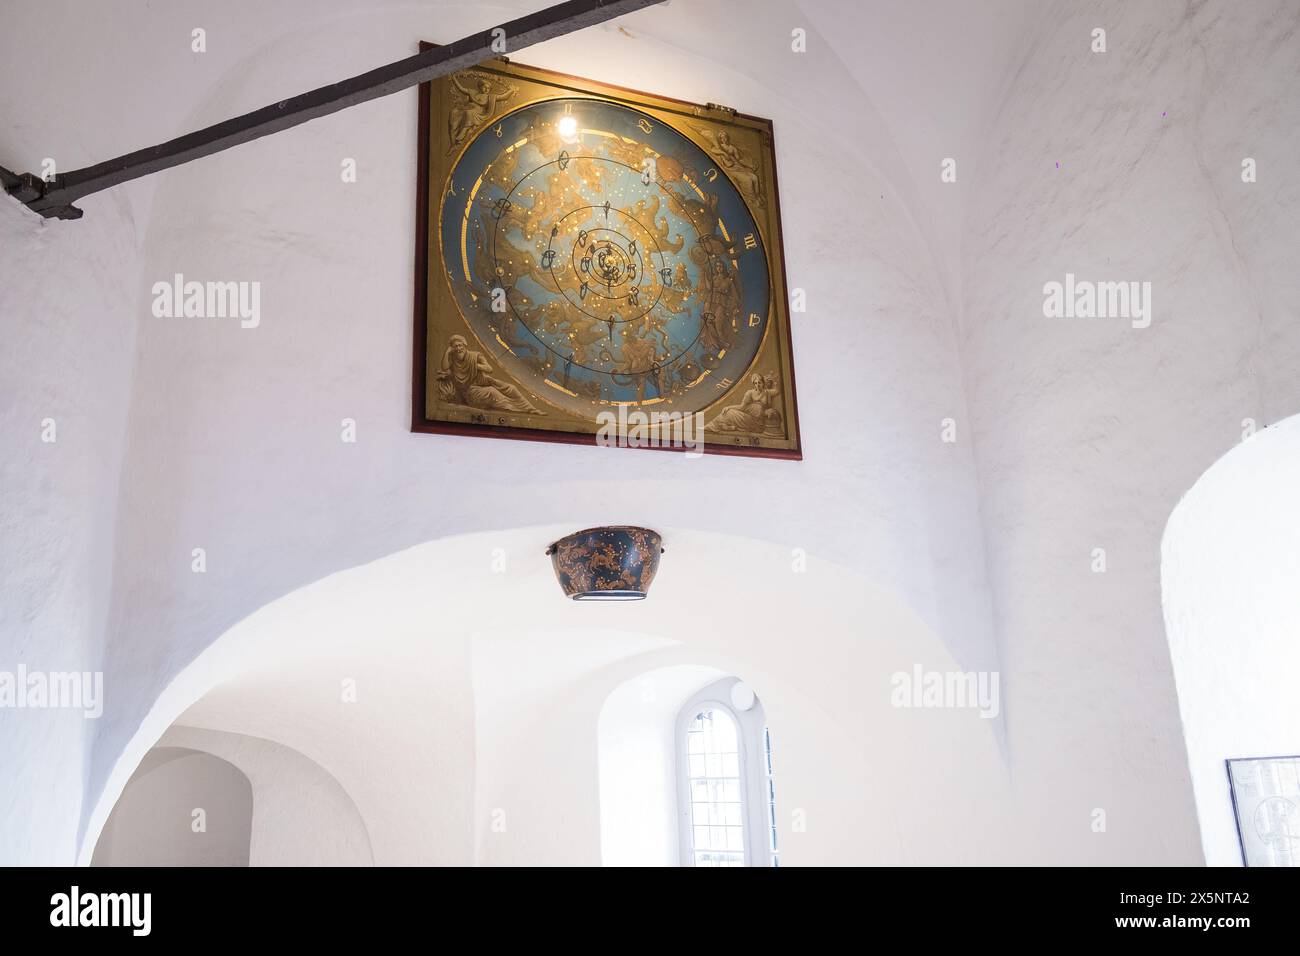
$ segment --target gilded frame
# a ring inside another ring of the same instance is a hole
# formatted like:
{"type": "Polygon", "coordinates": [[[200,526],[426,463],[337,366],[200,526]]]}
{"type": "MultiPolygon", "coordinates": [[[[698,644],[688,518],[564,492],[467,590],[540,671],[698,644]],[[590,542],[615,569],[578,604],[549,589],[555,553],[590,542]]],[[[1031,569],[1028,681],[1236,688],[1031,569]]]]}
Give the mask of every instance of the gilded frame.
{"type": "MultiPolygon", "coordinates": [[[[761,345],[747,371],[704,408],[704,453],[798,460],[802,458],[772,122],[717,106],[695,104],[517,64],[502,58],[419,86],[415,279],[412,396],[412,432],[597,445],[597,424],[566,415],[542,428],[520,415],[475,410],[442,402],[431,388],[431,369],[437,369],[450,334],[474,334],[455,302],[443,264],[440,235],[437,229],[449,177],[462,151],[451,144],[447,120],[453,77],[474,76],[523,88],[524,95],[494,106],[467,138],[465,146],[500,117],[535,102],[562,97],[584,97],[624,104],[657,118],[708,153],[711,144],[696,130],[727,129],[733,142],[762,158],[758,179],[764,200],[760,207],[745,199],[765,247],[770,284],[769,317],[761,345]],[[752,371],[778,369],[784,435],[712,433],[708,424],[729,405],[739,400],[752,371]]],[[[507,374],[511,382],[532,396],[536,392],[507,374]]],[[[674,448],[670,443],[654,443],[649,447],[674,448]]]]}

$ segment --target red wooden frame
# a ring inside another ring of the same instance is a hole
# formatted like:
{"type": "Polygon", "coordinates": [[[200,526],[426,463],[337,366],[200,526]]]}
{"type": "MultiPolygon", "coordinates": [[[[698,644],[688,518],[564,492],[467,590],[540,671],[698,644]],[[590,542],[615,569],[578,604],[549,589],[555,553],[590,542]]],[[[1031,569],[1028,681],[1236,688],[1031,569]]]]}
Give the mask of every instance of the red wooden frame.
{"type": "MultiPolygon", "coordinates": [[[[564,444],[598,445],[597,436],[593,434],[430,420],[425,415],[428,369],[426,360],[429,258],[429,156],[431,83],[423,83],[418,87],[418,109],[415,270],[415,282],[412,388],[412,433],[419,433],[497,438],[564,444]]],[[[705,454],[792,460],[802,460],[803,430],[798,428],[796,448],[788,449],[705,443],[700,450],[705,454]]],[[[784,346],[789,357],[791,405],[794,422],[799,422],[790,315],[787,310],[784,346]]],[[[777,291],[788,304],[783,231],[775,242],[781,265],[781,288],[777,291]]],[[[773,144],[772,190],[779,210],[779,188],[773,144]]],[[[563,79],[582,81],[581,77],[535,67],[528,68],[563,79]]],[[[747,114],[736,115],[763,124],[771,134],[771,120],[747,114]]],[[[681,451],[685,449],[666,445],[639,446],[660,450],[681,451]]],[[[695,103],[656,94],[659,99],[691,106],[695,103]]],[[[648,95],[625,87],[601,83],[609,88],[635,94],[648,95]]],[[[421,52],[437,45],[420,41],[421,52]]]]}

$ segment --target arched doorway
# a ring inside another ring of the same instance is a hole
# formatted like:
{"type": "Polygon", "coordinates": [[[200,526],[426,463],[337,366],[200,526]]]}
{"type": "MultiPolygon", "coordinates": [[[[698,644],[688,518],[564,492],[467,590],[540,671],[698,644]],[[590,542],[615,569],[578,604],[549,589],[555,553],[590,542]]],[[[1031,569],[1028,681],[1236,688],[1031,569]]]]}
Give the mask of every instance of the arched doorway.
{"type": "MultiPolygon", "coordinates": [[[[1300,415],[1264,429],[1227,453],[1203,474],[1174,509],[1163,536],[1161,570],[1163,609],[1206,862],[1210,865],[1242,865],[1242,850],[1225,761],[1236,758],[1274,757],[1300,754],[1300,700],[1296,676],[1300,671],[1300,586],[1300,415]]],[[[1296,810],[1296,828],[1282,833],[1265,819],[1256,837],[1265,842],[1285,840],[1290,858],[1300,859],[1300,807],[1296,810]]]]}
{"type": "Polygon", "coordinates": [[[153,747],[140,763],[114,807],[96,845],[91,866],[247,866],[249,861],[253,813],[252,783],[234,764],[203,751],[173,746],[153,747]]]}
{"type": "Polygon", "coordinates": [[[603,703],[617,685],[661,666],[711,666],[710,680],[740,674],[757,689],[780,736],[781,785],[788,798],[782,861],[799,864],[952,860],[955,847],[972,858],[994,858],[1006,848],[999,827],[1008,810],[1006,768],[989,722],[970,709],[901,709],[893,703],[890,675],[922,666],[945,673],[957,668],[941,640],[900,599],[841,566],[811,558],[806,572],[794,577],[787,546],[697,530],[663,528],[674,545],[649,601],[604,605],[564,600],[543,547],[570,529],[544,526],[439,539],[321,579],[267,604],[221,635],[172,679],[128,737],[114,724],[95,742],[110,773],[102,791],[91,792],[83,853],[87,856],[125,783],[147,752],[180,726],[268,740],[297,752],[327,772],[356,806],[377,864],[599,864],[602,851],[598,727],[603,703]],[[728,585],[725,609],[717,596],[718,553],[748,569],[728,585]],[[964,791],[959,806],[944,798],[956,780],[964,791]],[[508,556],[506,574],[494,571],[496,553],[508,556]],[[809,825],[794,831],[794,811],[809,825]]]}

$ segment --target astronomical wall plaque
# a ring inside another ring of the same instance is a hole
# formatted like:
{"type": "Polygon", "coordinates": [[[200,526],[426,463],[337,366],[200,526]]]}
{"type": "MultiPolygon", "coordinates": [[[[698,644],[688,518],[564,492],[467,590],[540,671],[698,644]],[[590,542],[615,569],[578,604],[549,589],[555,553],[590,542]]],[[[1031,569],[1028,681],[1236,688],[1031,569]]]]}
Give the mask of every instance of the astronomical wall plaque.
{"type": "Polygon", "coordinates": [[[677,447],[700,426],[706,452],[797,459],[801,457],[771,122],[497,60],[420,86],[413,431],[594,444],[618,433],[620,444],[677,447]]]}

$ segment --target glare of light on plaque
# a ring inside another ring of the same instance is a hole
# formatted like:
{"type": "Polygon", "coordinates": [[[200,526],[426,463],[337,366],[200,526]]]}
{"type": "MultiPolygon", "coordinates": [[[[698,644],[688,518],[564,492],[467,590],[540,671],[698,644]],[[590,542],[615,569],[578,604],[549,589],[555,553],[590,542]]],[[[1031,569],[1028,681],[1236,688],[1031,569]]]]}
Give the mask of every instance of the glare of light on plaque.
{"type": "Polygon", "coordinates": [[[577,139],[577,135],[578,125],[576,117],[569,115],[565,115],[560,118],[557,125],[558,132],[561,138],[567,142],[571,142],[577,139]]]}

